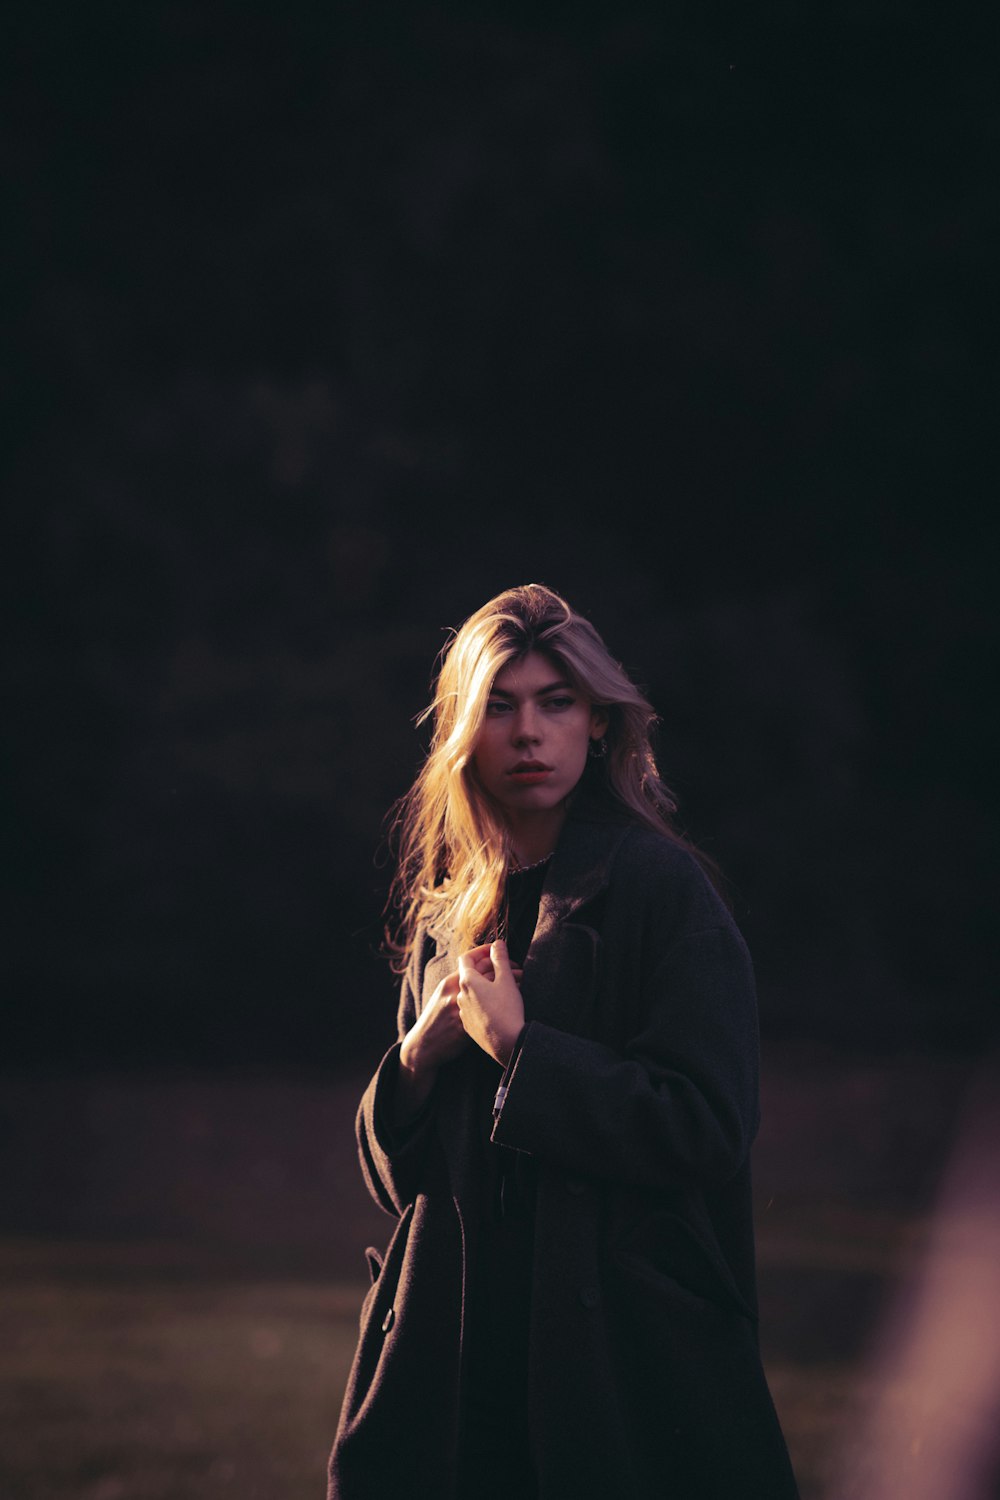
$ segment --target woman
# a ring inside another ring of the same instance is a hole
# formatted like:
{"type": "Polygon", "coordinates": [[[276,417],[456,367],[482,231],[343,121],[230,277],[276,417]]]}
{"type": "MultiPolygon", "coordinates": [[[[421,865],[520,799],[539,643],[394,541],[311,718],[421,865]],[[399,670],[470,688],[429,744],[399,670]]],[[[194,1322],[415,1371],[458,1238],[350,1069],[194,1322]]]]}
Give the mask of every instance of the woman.
{"type": "Polygon", "coordinates": [[[330,1500],[529,1498],[784,1500],[797,1492],[758,1356],[748,1151],[758,1123],[756,1010],[751,965],[742,939],[693,851],[671,826],[674,803],[658,775],[649,740],[654,712],[589,624],[551,590],[534,584],[501,593],[466,621],[446,651],[435,690],[431,752],[401,810],[402,978],[397,1041],[385,1055],[361,1102],[357,1125],[363,1174],[374,1199],[398,1221],[384,1257],[368,1251],[373,1277],[330,1463],[330,1500]]]}

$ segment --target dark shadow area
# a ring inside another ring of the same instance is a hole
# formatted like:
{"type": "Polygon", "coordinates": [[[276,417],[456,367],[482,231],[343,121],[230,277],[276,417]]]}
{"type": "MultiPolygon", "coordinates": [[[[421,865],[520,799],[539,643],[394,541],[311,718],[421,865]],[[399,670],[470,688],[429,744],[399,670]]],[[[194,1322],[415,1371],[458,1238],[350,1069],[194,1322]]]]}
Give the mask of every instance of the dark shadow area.
{"type": "Polygon", "coordinates": [[[881,1313],[922,1251],[964,1081],[995,1026],[996,734],[990,687],[997,644],[990,288],[997,113],[993,52],[975,30],[874,1],[826,16],[768,3],[726,25],[668,8],[439,5],[72,4],[14,5],[2,58],[9,199],[0,272],[11,317],[0,365],[9,419],[2,457],[10,539],[2,551],[5,1056],[0,1086],[0,1254],[13,1288],[0,1313],[0,1377],[14,1394],[16,1443],[0,1489],[39,1500],[297,1499],[317,1487],[356,1332],[364,1246],[388,1235],[357,1174],[352,1122],[359,1090],[394,1033],[394,985],[380,947],[391,864],[385,813],[411,782],[427,740],[415,723],[447,631],[505,585],[542,580],[588,614],[660,712],[659,757],[689,833],[721,864],[758,973],[766,1071],[756,1182],[764,1352],[808,1500],[820,1500],[866,1384],[881,1313]]]}
{"type": "Polygon", "coordinates": [[[446,630],[503,585],[540,578],[588,611],[662,713],[661,759],[689,829],[724,866],[758,966],[766,1032],[877,1050],[978,1045],[993,1008],[984,964],[995,862],[993,717],[984,688],[997,639],[988,562],[996,507],[983,505],[988,344],[981,314],[994,90],[987,55],[970,32],[899,19],[888,6],[797,20],[776,6],[732,26],[639,11],[508,14],[421,6],[367,10],[286,6],[17,7],[5,59],[13,184],[5,273],[15,313],[6,366],[14,416],[5,485],[14,533],[4,556],[8,942],[3,947],[11,1065],[340,1063],[379,1043],[391,994],[377,953],[387,869],[374,861],[385,811],[411,780],[425,741],[412,727],[446,630]]]}

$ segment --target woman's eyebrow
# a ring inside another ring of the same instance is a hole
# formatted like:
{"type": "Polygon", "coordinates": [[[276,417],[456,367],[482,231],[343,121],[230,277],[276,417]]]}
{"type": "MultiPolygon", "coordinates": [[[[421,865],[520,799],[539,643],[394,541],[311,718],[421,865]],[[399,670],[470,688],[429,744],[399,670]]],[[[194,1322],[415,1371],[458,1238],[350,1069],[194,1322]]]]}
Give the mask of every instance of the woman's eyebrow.
{"type": "MultiPolygon", "coordinates": [[[[567,680],[558,680],[535,690],[534,696],[541,697],[560,689],[572,689],[572,685],[567,680]]],[[[494,687],[491,691],[490,696],[503,698],[513,702],[517,695],[508,691],[494,687]]]]}

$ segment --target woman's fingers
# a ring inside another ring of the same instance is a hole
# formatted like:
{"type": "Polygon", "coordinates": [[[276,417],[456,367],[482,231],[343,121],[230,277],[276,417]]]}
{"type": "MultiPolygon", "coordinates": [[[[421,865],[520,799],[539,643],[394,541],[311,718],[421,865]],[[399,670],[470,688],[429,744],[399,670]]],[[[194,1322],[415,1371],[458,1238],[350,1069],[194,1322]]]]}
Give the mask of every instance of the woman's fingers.
{"type": "Polygon", "coordinates": [[[458,960],[458,983],[459,991],[466,985],[473,974],[478,974],[479,950],[472,950],[467,953],[460,954],[458,960]]]}
{"type": "MultiPolygon", "coordinates": [[[[509,971],[513,977],[516,983],[520,984],[524,972],[522,967],[512,965],[509,971]]],[[[479,971],[483,976],[491,980],[495,980],[498,976],[498,972],[491,965],[487,968],[479,971]]]]}
{"type": "Polygon", "coordinates": [[[474,1042],[502,1065],[508,1060],[514,1042],[524,1024],[524,1006],[514,969],[510,962],[505,943],[496,942],[487,949],[486,944],[462,954],[458,961],[458,1005],[464,1028],[474,1042]],[[486,951],[490,954],[488,976],[483,962],[486,951]]]}
{"type": "MultiPolygon", "coordinates": [[[[505,962],[517,979],[523,975],[523,966],[510,963],[506,944],[501,938],[492,942],[479,945],[459,957],[459,972],[463,959],[481,975],[488,978],[494,978],[505,962]],[[495,965],[493,955],[494,949],[498,949],[499,963],[495,965]]],[[[453,977],[460,983],[460,972],[453,977]]]]}
{"type": "Polygon", "coordinates": [[[498,937],[490,946],[490,957],[498,979],[511,972],[511,966],[506,942],[498,937]]]}

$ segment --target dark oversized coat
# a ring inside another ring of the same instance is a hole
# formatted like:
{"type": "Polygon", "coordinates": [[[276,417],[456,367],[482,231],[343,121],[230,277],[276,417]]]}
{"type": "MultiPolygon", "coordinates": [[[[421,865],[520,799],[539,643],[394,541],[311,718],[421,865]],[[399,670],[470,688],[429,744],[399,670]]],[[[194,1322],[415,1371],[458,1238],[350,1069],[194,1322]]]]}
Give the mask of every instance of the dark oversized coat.
{"type": "MultiPolygon", "coordinates": [[[[758,1040],[753,976],[745,942],[691,854],[649,829],[594,811],[567,820],[547,875],[521,988],[529,1021],[503,1079],[507,1091],[494,1124],[492,1140],[535,1157],[537,1189],[528,1389],[531,1435],[542,1500],[787,1500],[797,1493],[758,1355],[749,1153],[758,1122],[758,1040]]],[[[330,1461],[329,1500],[447,1500],[454,1492],[467,1277],[475,1267],[483,1125],[467,1053],[442,1068],[419,1128],[394,1138],[389,1126],[400,1042],[387,1052],[362,1099],[357,1124],[363,1176],[375,1200],[399,1221],[361,1310],[361,1333],[330,1461]]],[[[400,1039],[458,957],[423,941],[402,981],[399,1012],[400,1039]]]]}

